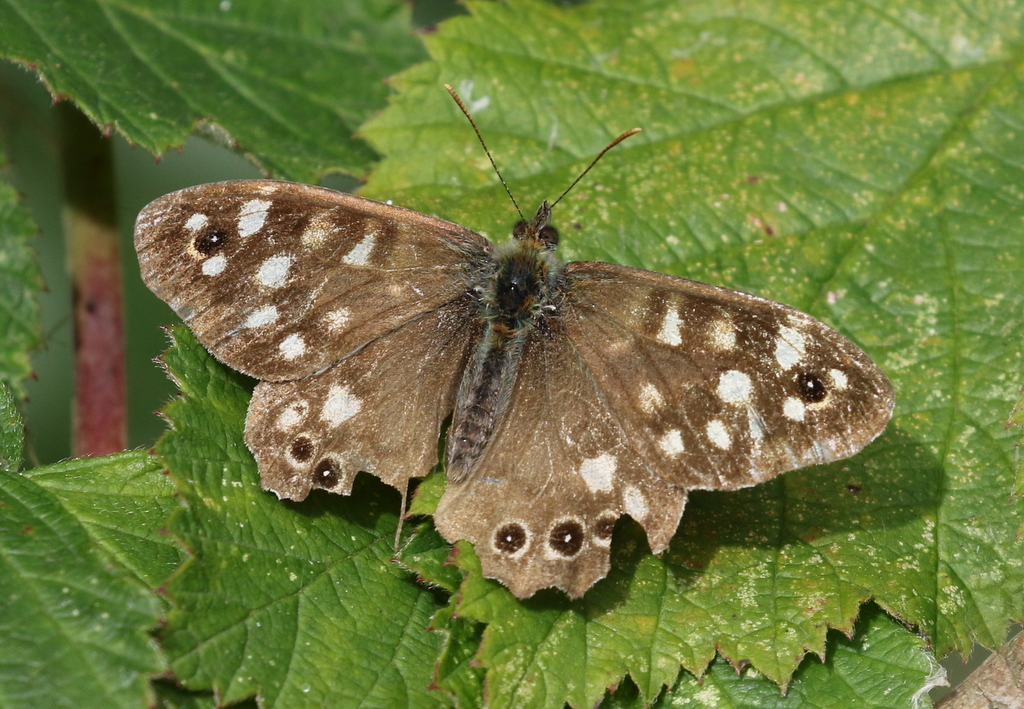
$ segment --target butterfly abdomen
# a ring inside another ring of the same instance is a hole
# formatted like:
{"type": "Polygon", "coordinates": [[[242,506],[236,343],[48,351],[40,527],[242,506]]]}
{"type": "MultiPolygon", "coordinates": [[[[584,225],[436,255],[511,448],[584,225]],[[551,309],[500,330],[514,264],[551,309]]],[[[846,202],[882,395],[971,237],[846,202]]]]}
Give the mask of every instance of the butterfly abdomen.
{"type": "Polygon", "coordinates": [[[557,310],[561,266],[554,254],[541,243],[532,241],[515,241],[496,255],[496,268],[483,289],[481,307],[486,326],[473,358],[463,377],[447,442],[446,469],[450,480],[464,480],[479,460],[492,436],[517,375],[522,346],[539,319],[554,314],[557,310]]]}

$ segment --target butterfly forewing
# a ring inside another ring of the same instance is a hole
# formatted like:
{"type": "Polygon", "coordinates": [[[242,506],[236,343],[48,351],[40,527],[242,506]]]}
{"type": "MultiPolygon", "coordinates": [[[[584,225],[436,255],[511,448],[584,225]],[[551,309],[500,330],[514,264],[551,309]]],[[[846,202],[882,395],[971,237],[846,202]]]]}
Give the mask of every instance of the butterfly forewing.
{"type": "Polygon", "coordinates": [[[459,377],[480,330],[473,301],[466,295],[442,307],[424,314],[386,334],[322,372],[295,382],[261,382],[255,389],[246,420],[246,442],[258,462],[263,486],[283,498],[301,500],[315,487],[348,495],[356,472],[367,471],[400,490],[406,490],[409,478],[424,476],[437,462],[437,443],[442,422],[452,408],[459,377]]]}
{"type": "Polygon", "coordinates": [[[621,514],[629,514],[645,527],[653,551],[666,548],[675,530],[686,500],[686,490],[666,483],[635,451],[635,447],[557,317],[540,322],[525,344],[509,406],[483,457],[469,476],[449,483],[434,519],[445,538],[472,540],[486,576],[500,578],[520,598],[545,587],[556,586],[577,597],[608,572],[612,528],[621,514]]]}
{"type": "Polygon", "coordinates": [[[283,182],[252,180],[200,185],[164,196],[147,206],[137,219],[135,240],[143,279],[154,292],[173,307],[214,355],[236,369],[264,380],[292,380],[319,370],[391,329],[462,295],[466,290],[466,276],[492,250],[488,240],[460,226],[414,212],[322,188],[283,182]]]}
{"type": "Polygon", "coordinates": [[[845,458],[860,450],[883,431],[893,408],[893,391],[887,378],[855,344],[822,322],[787,306],[729,289],[612,264],[576,262],[565,267],[566,301],[562,311],[565,327],[637,454],[666,481],[690,489],[732,489],[756,484],[788,470],[845,458]]]}

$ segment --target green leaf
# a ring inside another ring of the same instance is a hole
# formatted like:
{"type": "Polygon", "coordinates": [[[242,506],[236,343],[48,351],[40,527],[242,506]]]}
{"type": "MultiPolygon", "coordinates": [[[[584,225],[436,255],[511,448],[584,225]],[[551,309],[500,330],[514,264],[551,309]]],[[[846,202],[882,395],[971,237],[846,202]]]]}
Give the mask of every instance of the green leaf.
{"type": "Polygon", "coordinates": [[[944,685],[944,674],[935,664],[922,640],[886,616],[876,608],[870,608],[858,623],[856,636],[851,640],[835,632],[830,634],[829,650],[823,662],[814,657],[806,658],[794,676],[785,696],[781,696],[777,685],[749,669],[739,674],[725,662],[717,659],[699,683],[691,677],[686,677],[657,703],[658,709],[675,709],[707,707],[743,707],[749,709],[818,709],[845,709],[849,707],[890,708],[915,707],[931,686],[944,685]]]}
{"type": "Polygon", "coordinates": [[[174,484],[164,473],[163,461],[144,452],[127,452],[100,458],[73,460],[25,471],[24,476],[47,490],[59,500],[64,510],[79,522],[98,546],[120,567],[131,571],[147,588],[156,589],[186,560],[186,554],[166,531],[166,524],[171,512],[179,508],[174,484]]]}
{"type": "MultiPolygon", "coordinates": [[[[645,129],[609,154],[555,210],[567,258],[597,258],[699,278],[785,301],[833,324],[873,355],[897,386],[897,410],[887,434],[851,461],[796,472],[748,491],[693,494],[670,553],[661,559],[644,555],[573,604],[554,593],[519,602],[494,583],[467,578],[458,612],[488,625],[480,654],[495,707],[509,700],[500,688],[519,687],[518,706],[590,705],[628,672],[648,703],[673,681],[679,664],[700,674],[717,649],[734,663],[748,662],[774,682],[785,683],[806,652],[824,653],[828,627],[850,632],[862,602],[870,598],[923,631],[939,653],[998,644],[1009,621],[1024,617],[1024,543],[1014,536],[1024,517],[1024,500],[1013,500],[1013,439],[1002,427],[1019,388],[1019,333],[1024,330],[1024,194],[1016,187],[1024,182],[1022,8],[942,2],[907,8],[904,3],[704,2],[595,3],[569,8],[533,3],[470,3],[471,15],[450,20],[426,40],[434,62],[409,69],[392,83],[399,91],[390,108],[360,130],[385,158],[364,193],[452,219],[493,236],[506,233],[515,217],[470,128],[439,85],[448,82],[461,92],[524,211],[558,195],[616,134],[636,124],[645,129]]],[[[623,547],[643,546],[642,537],[626,532],[623,547]]]]}
{"type": "Polygon", "coordinates": [[[352,137],[357,125],[383,106],[388,90],[382,80],[423,56],[410,30],[407,5],[393,0],[334,1],[318,3],[272,0],[223,1],[178,6],[152,0],[79,2],[72,0],[43,4],[0,1],[0,54],[28,64],[41,74],[55,97],[69,97],[96,123],[116,129],[128,140],[158,154],[181,144],[200,121],[208,135],[252,155],[265,170],[276,176],[313,182],[329,171],[363,174],[376,155],[362,141],[352,137]]]}
{"type": "Polygon", "coordinates": [[[24,444],[24,424],[13,397],[6,384],[0,381],[0,470],[16,472],[20,469],[22,460],[22,452],[24,444]]]}
{"type": "Polygon", "coordinates": [[[441,609],[434,615],[431,626],[434,631],[444,635],[445,641],[436,669],[436,684],[451,694],[456,699],[458,707],[480,707],[485,705],[483,693],[485,674],[484,670],[472,661],[482,637],[483,625],[455,616],[453,606],[449,605],[441,609]]]}
{"type": "MultiPolygon", "coordinates": [[[[6,383],[18,397],[23,397],[22,380],[32,372],[28,352],[40,346],[42,340],[39,308],[35,299],[43,288],[41,274],[34,254],[28,244],[38,231],[25,209],[20,205],[17,193],[6,180],[0,179],[0,382],[6,383]]],[[[0,149],[0,170],[6,166],[8,160],[0,149]]]]}
{"type": "Polygon", "coordinates": [[[129,578],[98,551],[89,529],[65,509],[60,498],[24,474],[0,471],[0,684],[4,707],[74,706],[79,707],[141,707],[152,699],[147,677],[165,668],[147,630],[156,624],[159,605],[157,598],[129,578]]]}
{"type": "Polygon", "coordinates": [[[448,704],[443,692],[429,692],[433,663],[440,650],[441,638],[427,632],[430,617],[439,607],[434,595],[421,587],[391,559],[400,501],[398,494],[367,475],[358,477],[351,498],[315,493],[301,504],[288,504],[261,490],[254,462],[241,440],[248,393],[242,377],[215,363],[185,328],[172,329],[175,346],[163,358],[184,395],[164,412],[174,426],[157,447],[182,490],[187,507],[172,523],[172,530],[184,540],[194,557],[166,589],[179,608],[162,639],[177,678],[187,689],[213,689],[222,702],[232,702],[259,693],[264,707],[341,705],[432,706],[448,704]]]}
{"type": "Polygon", "coordinates": [[[447,562],[452,548],[437,532],[432,523],[419,524],[409,539],[402,546],[398,560],[404,566],[417,574],[421,581],[440,587],[450,592],[457,589],[462,580],[463,574],[456,568],[447,562]]]}

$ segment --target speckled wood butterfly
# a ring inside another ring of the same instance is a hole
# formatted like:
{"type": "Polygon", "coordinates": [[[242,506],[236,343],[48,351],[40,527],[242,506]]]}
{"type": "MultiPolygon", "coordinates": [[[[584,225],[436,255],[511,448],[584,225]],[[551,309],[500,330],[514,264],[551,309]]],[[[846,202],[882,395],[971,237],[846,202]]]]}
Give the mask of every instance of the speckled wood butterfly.
{"type": "Polygon", "coordinates": [[[451,222],[332,190],[288,182],[245,180],[195,186],[165,196],[146,206],[137,219],[135,241],[144,281],[186,321],[203,344],[222,362],[260,380],[248,409],[244,439],[257,460],[263,486],[283,498],[303,500],[313,487],[348,495],[356,472],[366,471],[401,490],[434,467],[442,423],[451,415],[445,457],[448,484],[434,519],[445,539],[473,542],[485,575],[502,580],[519,598],[553,585],[577,597],[608,572],[612,528],[623,513],[642,524],[654,553],[669,546],[690,489],[727,490],[758,484],[788,470],[850,457],[882,433],[895,402],[890,382],[866,354],[842,335],[809,315],[763,298],[690,280],[608,263],[560,261],[548,203],[514,228],[511,242],[496,248],[487,238],[451,222]]]}

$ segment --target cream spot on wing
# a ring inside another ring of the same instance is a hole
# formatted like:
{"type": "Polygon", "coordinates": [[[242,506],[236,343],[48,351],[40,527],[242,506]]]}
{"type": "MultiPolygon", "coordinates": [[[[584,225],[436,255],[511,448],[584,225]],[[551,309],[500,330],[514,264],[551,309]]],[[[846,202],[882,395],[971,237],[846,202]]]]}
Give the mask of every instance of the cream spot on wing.
{"type": "Polygon", "coordinates": [[[185,223],[185,228],[192,232],[198,231],[200,229],[208,222],[208,216],[202,213],[193,213],[185,223]]]}
{"type": "Polygon", "coordinates": [[[240,210],[238,221],[238,232],[240,237],[246,237],[259,231],[263,226],[267,217],[268,211],[272,203],[266,200],[253,199],[243,204],[240,210]]]}
{"type": "Polygon", "coordinates": [[[804,402],[797,398],[793,397],[789,397],[784,401],[783,412],[786,417],[794,421],[803,421],[806,409],[804,402]]]}
{"type": "Polygon", "coordinates": [[[720,351],[728,351],[736,348],[736,336],[735,327],[732,321],[727,318],[719,318],[712,322],[708,331],[709,343],[716,349],[720,351]]]}
{"type": "Polygon", "coordinates": [[[287,429],[294,427],[304,420],[308,412],[309,404],[303,400],[299,400],[287,406],[280,414],[277,422],[278,428],[287,429]]]}
{"type": "Polygon", "coordinates": [[[241,326],[245,328],[257,328],[275,322],[279,316],[276,306],[268,306],[252,311],[241,326]]]}
{"type": "Polygon", "coordinates": [[[706,431],[709,438],[715,446],[721,449],[726,450],[730,448],[732,442],[730,434],[724,423],[718,419],[714,419],[707,424],[706,431]]]}
{"type": "Polygon", "coordinates": [[[342,259],[345,264],[361,266],[367,264],[375,242],[376,233],[371,232],[366,234],[362,240],[342,259]]]}
{"type": "Polygon", "coordinates": [[[301,336],[293,333],[284,339],[279,345],[279,349],[284,357],[289,360],[294,359],[304,354],[306,350],[306,344],[301,336]]]}
{"type": "Polygon", "coordinates": [[[674,308],[670,308],[666,313],[662,327],[657,336],[657,339],[669,345],[677,346],[682,343],[682,337],[680,327],[682,323],[678,311],[674,308]]]}
{"type": "Polygon", "coordinates": [[[348,308],[344,307],[328,312],[324,315],[323,319],[328,328],[335,330],[343,328],[351,319],[351,313],[348,308]]]}
{"type": "Polygon", "coordinates": [[[325,215],[319,215],[311,220],[301,235],[301,239],[304,245],[314,248],[322,246],[336,232],[336,228],[329,218],[325,215]]]}
{"type": "Polygon", "coordinates": [[[349,386],[334,385],[331,389],[321,412],[321,419],[329,424],[337,426],[356,415],[361,409],[361,401],[350,393],[349,386]]]}
{"type": "Polygon", "coordinates": [[[752,392],[752,382],[750,376],[743,372],[735,370],[729,370],[721,375],[717,391],[718,395],[724,402],[732,404],[744,404],[749,403],[752,392]]]}
{"type": "Polygon", "coordinates": [[[628,486],[623,492],[623,502],[626,513],[630,515],[635,521],[642,522],[648,513],[648,506],[644,497],[640,490],[633,486],[628,486]]]}
{"type": "Polygon", "coordinates": [[[658,409],[665,405],[665,401],[660,391],[651,383],[646,383],[641,390],[639,398],[640,409],[647,413],[653,413],[658,409]]]}
{"type": "Polygon", "coordinates": [[[836,390],[843,391],[848,387],[848,379],[845,373],[837,369],[830,369],[829,375],[836,390]]]}
{"type": "Polygon", "coordinates": [[[674,458],[683,452],[684,448],[681,431],[677,429],[671,429],[658,439],[658,444],[662,451],[668,456],[674,458]]]}
{"type": "Polygon", "coordinates": [[[588,458],[583,460],[578,471],[589,489],[593,492],[600,491],[607,491],[612,490],[613,478],[616,468],[617,458],[608,452],[594,458],[588,458]]]}
{"type": "Polygon", "coordinates": [[[805,353],[806,343],[804,335],[799,331],[787,326],[781,326],[776,341],[775,357],[779,365],[784,369],[788,370],[802,359],[805,353]]]}
{"type": "Polygon", "coordinates": [[[288,278],[288,273],[294,261],[294,257],[281,255],[268,258],[261,265],[258,271],[257,278],[261,285],[270,288],[278,288],[284,285],[288,278]]]}
{"type": "Polygon", "coordinates": [[[205,276],[217,276],[225,270],[227,263],[226,256],[219,254],[205,260],[202,265],[202,271],[205,276]]]}

